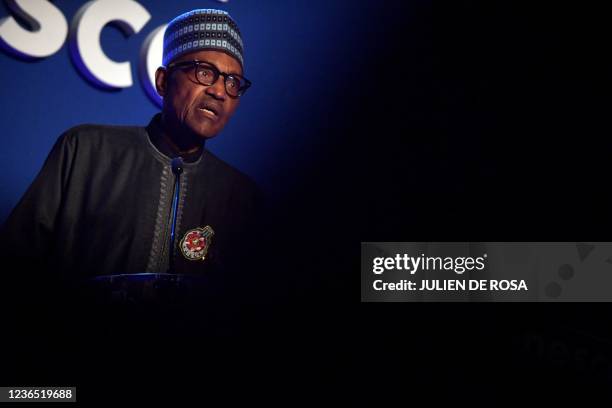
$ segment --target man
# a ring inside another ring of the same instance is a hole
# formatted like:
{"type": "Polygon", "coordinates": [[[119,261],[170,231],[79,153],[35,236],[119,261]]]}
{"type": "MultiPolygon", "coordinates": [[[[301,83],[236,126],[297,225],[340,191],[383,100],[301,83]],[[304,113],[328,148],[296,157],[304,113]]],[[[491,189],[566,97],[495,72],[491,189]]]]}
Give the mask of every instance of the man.
{"type": "Polygon", "coordinates": [[[84,125],[67,130],[57,141],[38,175],[6,221],[2,233],[2,249],[5,257],[14,260],[14,274],[30,268],[44,276],[74,281],[106,275],[149,273],[212,275],[219,274],[232,266],[231,261],[241,259],[247,234],[252,233],[257,191],[250,179],[215,156],[205,148],[205,142],[219,133],[234,113],[250,83],[244,76],[243,45],[239,28],[227,12],[219,10],[199,9],[181,15],[170,22],[164,35],[163,66],[156,71],[156,88],[163,101],[162,112],[154,116],[147,127],[84,125]]]}

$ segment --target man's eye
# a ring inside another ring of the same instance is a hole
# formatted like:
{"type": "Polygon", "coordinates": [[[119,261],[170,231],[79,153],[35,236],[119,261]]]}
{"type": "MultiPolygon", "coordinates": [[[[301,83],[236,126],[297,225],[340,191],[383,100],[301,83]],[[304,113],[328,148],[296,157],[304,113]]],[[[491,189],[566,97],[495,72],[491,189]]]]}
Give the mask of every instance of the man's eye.
{"type": "Polygon", "coordinates": [[[233,78],[227,80],[229,86],[232,88],[239,88],[239,81],[237,79],[233,78]]]}
{"type": "Polygon", "coordinates": [[[199,76],[202,78],[212,78],[213,76],[213,74],[211,70],[206,69],[202,69],[198,71],[199,76]]]}

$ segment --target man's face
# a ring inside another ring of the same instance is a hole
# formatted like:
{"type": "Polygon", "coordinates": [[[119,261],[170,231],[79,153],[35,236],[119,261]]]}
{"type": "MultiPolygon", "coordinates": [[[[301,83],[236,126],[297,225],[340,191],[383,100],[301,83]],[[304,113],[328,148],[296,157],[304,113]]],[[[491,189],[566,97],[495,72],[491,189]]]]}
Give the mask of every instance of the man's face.
{"type": "MultiPolygon", "coordinates": [[[[163,97],[163,106],[162,110],[164,119],[172,129],[189,132],[203,139],[212,138],[222,130],[236,109],[239,103],[239,98],[230,97],[226,92],[223,75],[213,85],[207,86],[197,83],[194,68],[182,68],[178,67],[167,71],[160,67],[156,73],[156,84],[158,93],[163,97]]],[[[215,66],[222,72],[242,75],[242,70],[237,60],[222,52],[205,50],[186,54],[171,62],[191,61],[196,60],[209,63],[215,66]]]]}

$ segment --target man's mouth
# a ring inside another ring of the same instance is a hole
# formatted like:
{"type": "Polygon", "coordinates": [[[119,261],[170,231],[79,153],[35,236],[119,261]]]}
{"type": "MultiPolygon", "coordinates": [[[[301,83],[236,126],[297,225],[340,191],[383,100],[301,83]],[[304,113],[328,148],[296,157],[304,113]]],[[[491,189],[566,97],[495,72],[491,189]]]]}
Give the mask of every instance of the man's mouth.
{"type": "Polygon", "coordinates": [[[216,114],[212,110],[204,108],[198,108],[198,110],[207,114],[210,116],[216,117],[216,114]]]}
{"type": "Polygon", "coordinates": [[[206,104],[199,106],[197,109],[202,112],[208,114],[208,115],[216,118],[218,115],[218,110],[216,107],[212,106],[209,104],[206,104]]]}

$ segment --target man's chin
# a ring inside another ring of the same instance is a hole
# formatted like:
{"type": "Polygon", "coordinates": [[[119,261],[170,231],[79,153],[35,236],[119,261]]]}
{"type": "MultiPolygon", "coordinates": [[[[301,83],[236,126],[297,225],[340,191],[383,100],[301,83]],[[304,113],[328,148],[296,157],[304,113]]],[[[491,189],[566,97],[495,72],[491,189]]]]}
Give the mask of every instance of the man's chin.
{"type": "Polygon", "coordinates": [[[203,141],[214,138],[217,134],[218,133],[204,132],[197,132],[196,135],[199,139],[203,141]]]}
{"type": "Polygon", "coordinates": [[[190,130],[193,135],[199,139],[203,141],[210,139],[214,137],[219,133],[207,127],[198,126],[200,127],[190,127],[190,130]]]}

